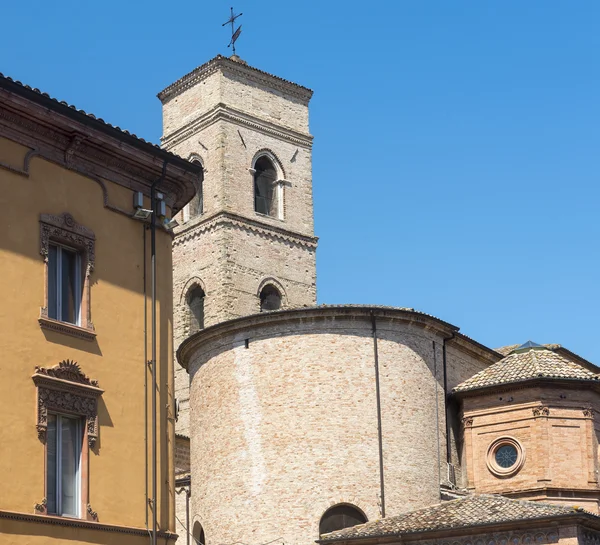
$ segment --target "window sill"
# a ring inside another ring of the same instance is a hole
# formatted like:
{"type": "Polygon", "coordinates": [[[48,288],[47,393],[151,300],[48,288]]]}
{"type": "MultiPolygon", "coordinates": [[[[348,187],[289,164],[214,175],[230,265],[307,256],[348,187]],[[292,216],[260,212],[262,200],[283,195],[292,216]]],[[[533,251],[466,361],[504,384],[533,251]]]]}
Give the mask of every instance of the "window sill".
{"type": "MultiPolygon", "coordinates": [[[[102,523],[95,521],[90,521],[83,519],[71,519],[58,516],[42,514],[33,514],[3,510],[0,510],[0,520],[5,519],[16,521],[21,521],[26,523],[45,524],[106,532],[135,535],[147,538],[148,534],[146,529],[142,528],[112,524],[102,523]]],[[[177,535],[168,531],[163,531],[159,530],[157,533],[158,537],[174,543],[177,535]]],[[[34,531],[32,527],[31,531],[34,531]]]]}
{"type": "Polygon", "coordinates": [[[48,317],[40,316],[38,320],[41,327],[49,330],[86,340],[91,341],[95,340],[96,334],[93,329],[84,328],[73,324],[56,320],[48,317]]]}
{"type": "Polygon", "coordinates": [[[273,216],[255,211],[255,215],[260,217],[267,218],[272,219],[270,220],[278,221],[283,223],[286,221],[282,218],[278,218],[280,217],[273,216]]]}

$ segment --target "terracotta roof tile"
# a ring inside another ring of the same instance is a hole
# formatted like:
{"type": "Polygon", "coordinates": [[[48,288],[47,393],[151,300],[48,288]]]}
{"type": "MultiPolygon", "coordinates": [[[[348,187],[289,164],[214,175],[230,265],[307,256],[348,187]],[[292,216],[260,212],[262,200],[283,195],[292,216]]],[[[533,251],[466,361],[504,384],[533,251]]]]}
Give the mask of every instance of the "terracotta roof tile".
{"type": "Polygon", "coordinates": [[[463,382],[454,388],[453,392],[462,392],[486,387],[519,382],[539,378],[562,379],[593,381],[600,381],[600,376],[596,373],[546,347],[540,347],[523,350],[514,350],[501,360],[463,382]]]}
{"type": "MultiPolygon", "coordinates": [[[[538,519],[582,513],[582,508],[554,505],[538,502],[511,499],[500,496],[486,495],[473,495],[467,497],[445,502],[397,516],[374,521],[322,535],[319,541],[323,542],[393,536],[400,537],[404,534],[479,526],[538,519]]],[[[586,515],[598,517],[585,511],[586,515]]]]}

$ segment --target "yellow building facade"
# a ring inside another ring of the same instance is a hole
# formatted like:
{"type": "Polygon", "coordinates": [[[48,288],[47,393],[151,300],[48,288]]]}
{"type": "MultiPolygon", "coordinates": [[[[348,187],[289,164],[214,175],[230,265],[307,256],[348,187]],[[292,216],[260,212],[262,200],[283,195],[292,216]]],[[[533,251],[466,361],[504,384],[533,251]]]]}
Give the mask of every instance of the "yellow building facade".
{"type": "Polygon", "coordinates": [[[0,362],[0,544],[93,543],[103,544],[152,543],[155,524],[157,543],[173,543],[175,538],[173,445],[175,413],[173,383],[171,235],[165,221],[191,199],[201,168],[85,113],[6,78],[0,76],[0,271],[0,336],[2,351],[0,362]],[[156,218],[153,252],[151,218],[156,218]],[[156,319],[153,336],[153,305],[156,319]]]}

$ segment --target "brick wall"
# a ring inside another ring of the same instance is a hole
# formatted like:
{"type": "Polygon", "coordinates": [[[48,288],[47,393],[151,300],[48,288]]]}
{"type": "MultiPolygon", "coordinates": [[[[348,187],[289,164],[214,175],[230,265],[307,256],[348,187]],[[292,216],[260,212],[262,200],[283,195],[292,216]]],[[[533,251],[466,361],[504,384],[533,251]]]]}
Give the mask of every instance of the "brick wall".
{"type": "Polygon", "coordinates": [[[582,505],[594,512],[598,512],[598,498],[600,491],[598,484],[598,426],[594,417],[598,412],[598,395],[595,391],[575,388],[558,383],[554,386],[505,389],[497,392],[464,399],[465,435],[464,462],[468,468],[468,487],[476,492],[489,493],[502,493],[532,499],[582,505]],[[518,473],[505,477],[499,477],[490,470],[487,455],[491,445],[502,437],[512,437],[521,445],[524,455],[524,462],[518,473]]]}
{"type": "MultiPolygon", "coordinates": [[[[276,315],[257,317],[271,322],[253,328],[251,316],[229,333],[224,330],[199,342],[190,365],[192,380],[191,395],[192,473],[194,485],[193,510],[202,520],[209,543],[258,543],[281,537],[285,543],[311,543],[317,538],[319,518],[327,508],[343,501],[361,508],[370,520],[380,516],[380,487],[374,358],[371,322],[368,312],[357,310],[358,316],[348,316],[342,310],[322,309],[307,312],[327,314],[321,320],[298,315],[298,320],[288,321],[276,315]]],[[[445,453],[441,339],[448,334],[385,318],[377,324],[381,390],[386,512],[387,516],[439,502],[438,446],[445,453]]]]}

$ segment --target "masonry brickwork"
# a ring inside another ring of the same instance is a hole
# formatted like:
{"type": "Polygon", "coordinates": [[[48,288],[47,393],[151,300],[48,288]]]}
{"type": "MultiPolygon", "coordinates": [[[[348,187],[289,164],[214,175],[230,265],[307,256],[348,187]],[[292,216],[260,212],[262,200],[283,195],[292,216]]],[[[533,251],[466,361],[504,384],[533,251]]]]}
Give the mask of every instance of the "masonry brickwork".
{"type": "MultiPolygon", "coordinates": [[[[201,162],[205,171],[203,186],[203,211],[199,216],[187,218],[184,211],[177,218],[181,224],[176,233],[173,249],[175,314],[174,319],[175,347],[190,334],[186,294],[193,285],[200,285],[205,293],[205,326],[259,311],[259,291],[268,282],[281,292],[283,309],[316,304],[316,243],[313,221],[311,150],[313,141],[308,128],[308,103],[312,94],[310,90],[226,58],[218,57],[186,76],[162,92],[164,129],[163,146],[183,157],[201,162]],[[253,163],[262,154],[266,154],[277,170],[281,212],[276,218],[256,213],[254,206],[253,163]]],[[[176,394],[180,403],[180,415],[177,425],[178,434],[189,435],[189,378],[183,370],[176,369],[176,394]]]]}
{"type": "Polygon", "coordinates": [[[600,433],[597,417],[600,407],[598,393],[593,389],[581,389],[579,384],[558,383],[538,387],[504,388],[489,394],[467,397],[463,401],[465,439],[462,465],[468,469],[464,485],[475,492],[499,493],[514,497],[579,505],[594,513],[599,513],[600,488],[598,481],[598,440],[600,433]],[[496,475],[490,466],[489,453],[495,442],[508,437],[517,441],[524,464],[521,469],[509,478],[496,475]]]}
{"type": "MultiPolygon", "coordinates": [[[[278,542],[307,545],[319,537],[319,521],[328,508],[349,503],[371,520],[396,515],[435,504],[442,499],[483,492],[554,503],[578,504],[598,513],[598,429],[594,416],[600,408],[596,391],[581,389],[578,382],[531,387],[518,384],[487,392],[491,380],[512,381],[533,364],[556,379],[555,367],[567,373],[564,378],[595,384],[597,369],[566,350],[539,353],[535,364],[496,352],[460,334],[455,326],[413,310],[354,306],[316,307],[316,239],[314,235],[311,152],[312,140],[307,122],[311,90],[257,70],[236,59],[217,57],[160,92],[164,116],[163,147],[203,166],[202,210],[187,208],[180,212],[173,245],[174,341],[182,367],[176,370],[175,390],[179,403],[175,462],[178,475],[177,528],[181,536],[200,527],[208,544],[278,542]],[[254,196],[257,159],[268,158],[276,179],[270,178],[277,204],[268,215],[256,212],[254,196]],[[260,292],[269,285],[281,294],[281,311],[261,314],[260,292]],[[514,447],[518,459],[507,469],[499,466],[494,454],[502,444],[514,447]],[[204,293],[201,313],[197,298],[190,304],[191,293],[204,293]]],[[[507,544],[526,545],[534,539],[507,526],[504,536],[481,532],[474,543],[507,544]]],[[[535,536],[536,543],[578,543],[572,535],[541,532],[535,536]]],[[[436,535],[430,543],[448,543],[436,535]]]]}
{"type": "MultiPolygon", "coordinates": [[[[318,538],[319,519],[328,508],[341,502],[356,505],[370,520],[381,517],[376,374],[372,317],[376,318],[378,363],[380,386],[385,507],[388,514],[399,513],[439,501],[440,469],[446,463],[435,456],[439,445],[445,453],[445,434],[442,339],[450,337],[451,327],[411,312],[343,307],[321,307],[310,309],[254,316],[210,328],[187,341],[179,356],[185,363],[187,356],[191,382],[191,463],[193,487],[192,509],[212,543],[261,543],[280,537],[284,543],[309,544],[318,538]],[[239,521],[261,521],[254,525],[239,521]]],[[[494,356],[473,346],[469,352],[463,348],[458,360],[448,354],[447,363],[453,381],[485,367],[494,356]],[[469,361],[464,372],[460,362],[469,361]]]]}

